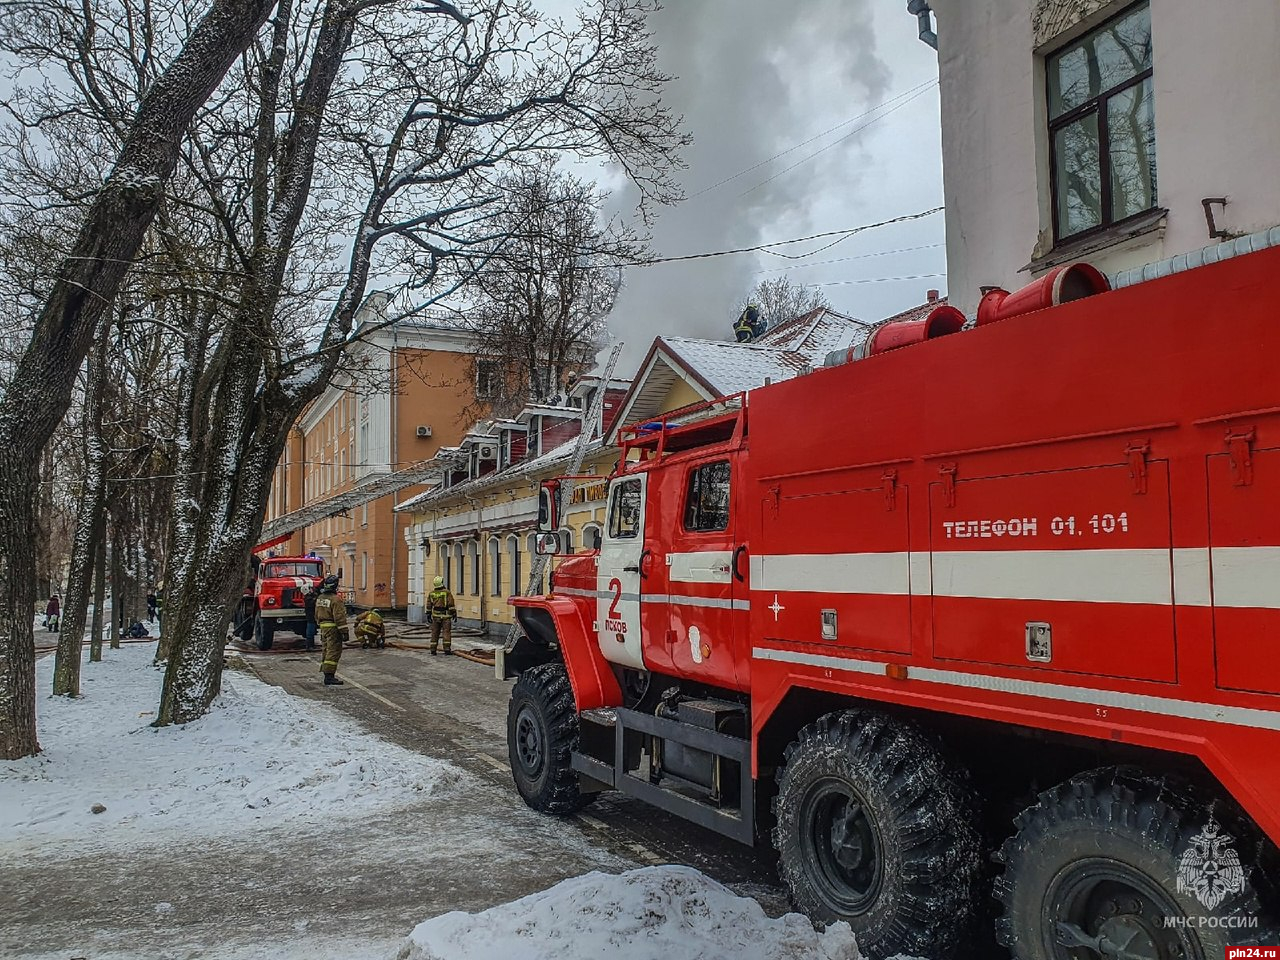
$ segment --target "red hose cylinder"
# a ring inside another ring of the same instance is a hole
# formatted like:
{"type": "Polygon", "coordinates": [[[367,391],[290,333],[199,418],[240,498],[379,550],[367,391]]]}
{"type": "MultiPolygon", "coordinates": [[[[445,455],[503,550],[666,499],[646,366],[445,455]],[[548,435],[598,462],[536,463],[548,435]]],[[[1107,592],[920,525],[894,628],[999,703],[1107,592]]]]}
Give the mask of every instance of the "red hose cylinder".
{"type": "Polygon", "coordinates": [[[991,290],[983,296],[979,304],[976,324],[980,326],[1109,291],[1110,286],[1104,274],[1091,265],[1083,262],[1055,267],[1042,277],[1013,293],[1000,289],[991,290]]]}

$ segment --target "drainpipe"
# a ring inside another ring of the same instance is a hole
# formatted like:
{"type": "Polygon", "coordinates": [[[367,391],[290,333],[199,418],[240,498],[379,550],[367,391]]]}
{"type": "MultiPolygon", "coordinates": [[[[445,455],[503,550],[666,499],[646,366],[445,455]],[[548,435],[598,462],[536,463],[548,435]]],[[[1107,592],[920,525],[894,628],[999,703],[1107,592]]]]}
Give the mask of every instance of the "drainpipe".
{"type": "MultiPolygon", "coordinates": [[[[398,454],[398,370],[397,366],[398,332],[395,324],[392,324],[393,342],[390,358],[391,367],[390,420],[390,459],[389,468],[394,472],[399,467],[398,454]]],[[[397,595],[397,573],[398,546],[397,541],[401,535],[399,515],[394,511],[398,503],[398,491],[392,491],[393,503],[391,514],[392,534],[389,591],[389,608],[395,610],[397,595]]]]}
{"type": "Polygon", "coordinates": [[[929,6],[928,0],[908,0],[907,12],[917,17],[919,28],[918,35],[920,40],[937,51],[938,45],[938,37],[932,25],[932,12],[929,6]]]}

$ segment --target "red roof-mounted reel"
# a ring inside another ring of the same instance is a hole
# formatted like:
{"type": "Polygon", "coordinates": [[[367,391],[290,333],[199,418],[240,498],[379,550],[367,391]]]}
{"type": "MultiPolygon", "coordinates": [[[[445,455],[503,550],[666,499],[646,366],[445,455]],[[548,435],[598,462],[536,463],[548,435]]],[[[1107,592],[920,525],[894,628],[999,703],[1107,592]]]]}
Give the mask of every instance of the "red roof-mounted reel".
{"type": "Polygon", "coordinates": [[[978,326],[1058,305],[1109,291],[1110,285],[1106,276],[1087,262],[1055,267],[1042,277],[1013,293],[1000,289],[991,290],[983,296],[978,306],[976,322],[978,326]]]}
{"type": "Polygon", "coordinates": [[[966,319],[962,312],[949,304],[936,307],[925,319],[901,321],[883,325],[875,329],[865,340],[853,347],[828,357],[826,365],[832,366],[881,354],[891,350],[915,344],[961,331],[966,319]]]}

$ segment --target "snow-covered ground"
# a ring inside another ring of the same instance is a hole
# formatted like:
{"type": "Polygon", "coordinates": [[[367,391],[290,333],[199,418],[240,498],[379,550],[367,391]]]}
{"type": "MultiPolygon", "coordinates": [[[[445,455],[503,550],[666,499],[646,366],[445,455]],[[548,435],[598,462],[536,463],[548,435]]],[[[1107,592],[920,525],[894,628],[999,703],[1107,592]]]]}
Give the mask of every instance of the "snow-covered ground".
{"type": "Polygon", "coordinates": [[[114,960],[636,960],[859,960],[856,945],[845,924],[818,933],[799,915],[769,918],[761,906],[686,866],[660,866],[615,873],[632,865],[593,845],[571,822],[539,816],[524,808],[507,788],[483,783],[465,770],[394,745],[323,702],[295,697],[238,670],[224,673],[223,692],[209,716],[182,727],[152,728],[163,673],[151,666],[152,644],[131,644],[84,668],[82,699],[49,698],[53,657],[38,662],[40,757],[0,763],[0,890],[6,869],[21,869],[23,879],[6,889],[14,910],[0,915],[0,948],[47,960],[72,955],[114,960]],[[65,943],[64,950],[20,946],[65,943]],[[6,925],[17,912],[26,926],[6,925]]]}
{"type": "Polygon", "coordinates": [[[858,960],[859,954],[848,924],[839,923],[818,934],[807,919],[795,913],[771,920],[754,900],[741,897],[697,871],[683,866],[647,867],[618,875],[594,872],[561,882],[549,889],[476,914],[450,912],[418,924],[393,960],[600,960],[607,957],[628,960],[858,960]]]}
{"type": "Polygon", "coordinates": [[[155,645],[134,643],[112,651],[98,664],[83,664],[81,699],[51,697],[53,657],[42,658],[37,665],[38,732],[43,752],[38,757],[0,763],[0,841],[71,841],[80,846],[129,846],[168,842],[176,832],[185,838],[226,835],[253,828],[319,823],[405,805],[460,774],[450,765],[421,756],[369,734],[357,724],[324,705],[300,700],[247,674],[226,670],[222,693],[208,716],[182,727],[152,728],[164,674],[151,665],[155,645]]]}

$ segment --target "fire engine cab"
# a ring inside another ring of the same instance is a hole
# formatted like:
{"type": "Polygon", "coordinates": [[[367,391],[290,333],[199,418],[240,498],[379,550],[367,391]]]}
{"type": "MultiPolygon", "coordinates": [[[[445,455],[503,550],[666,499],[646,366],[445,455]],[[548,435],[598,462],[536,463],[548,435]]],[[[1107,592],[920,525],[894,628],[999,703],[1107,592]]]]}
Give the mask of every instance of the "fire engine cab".
{"type": "MultiPolygon", "coordinates": [[[[806,375],[623,430],[600,549],[561,559],[547,596],[512,598],[523,633],[505,649],[500,670],[514,679],[508,726],[512,773],[521,796],[536,810],[571,814],[604,790],[620,791],[747,844],[773,844],[792,901],[817,921],[848,920],[869,957],[996,955],[995,940],[1020,960],[1218,960],[1228,945],[1277,943],[1280,821],[1280,327],[1275,308],[1280,249],[1266,249],[1114,290],[1087,264],[1061,268],[1020,292],[988,292],[973,324],[945,305],[924,320],[879,328],[862,344],[806,375]]],[[[541,541],[554,551],[561,483],[543,488],[541,541]]]]}

